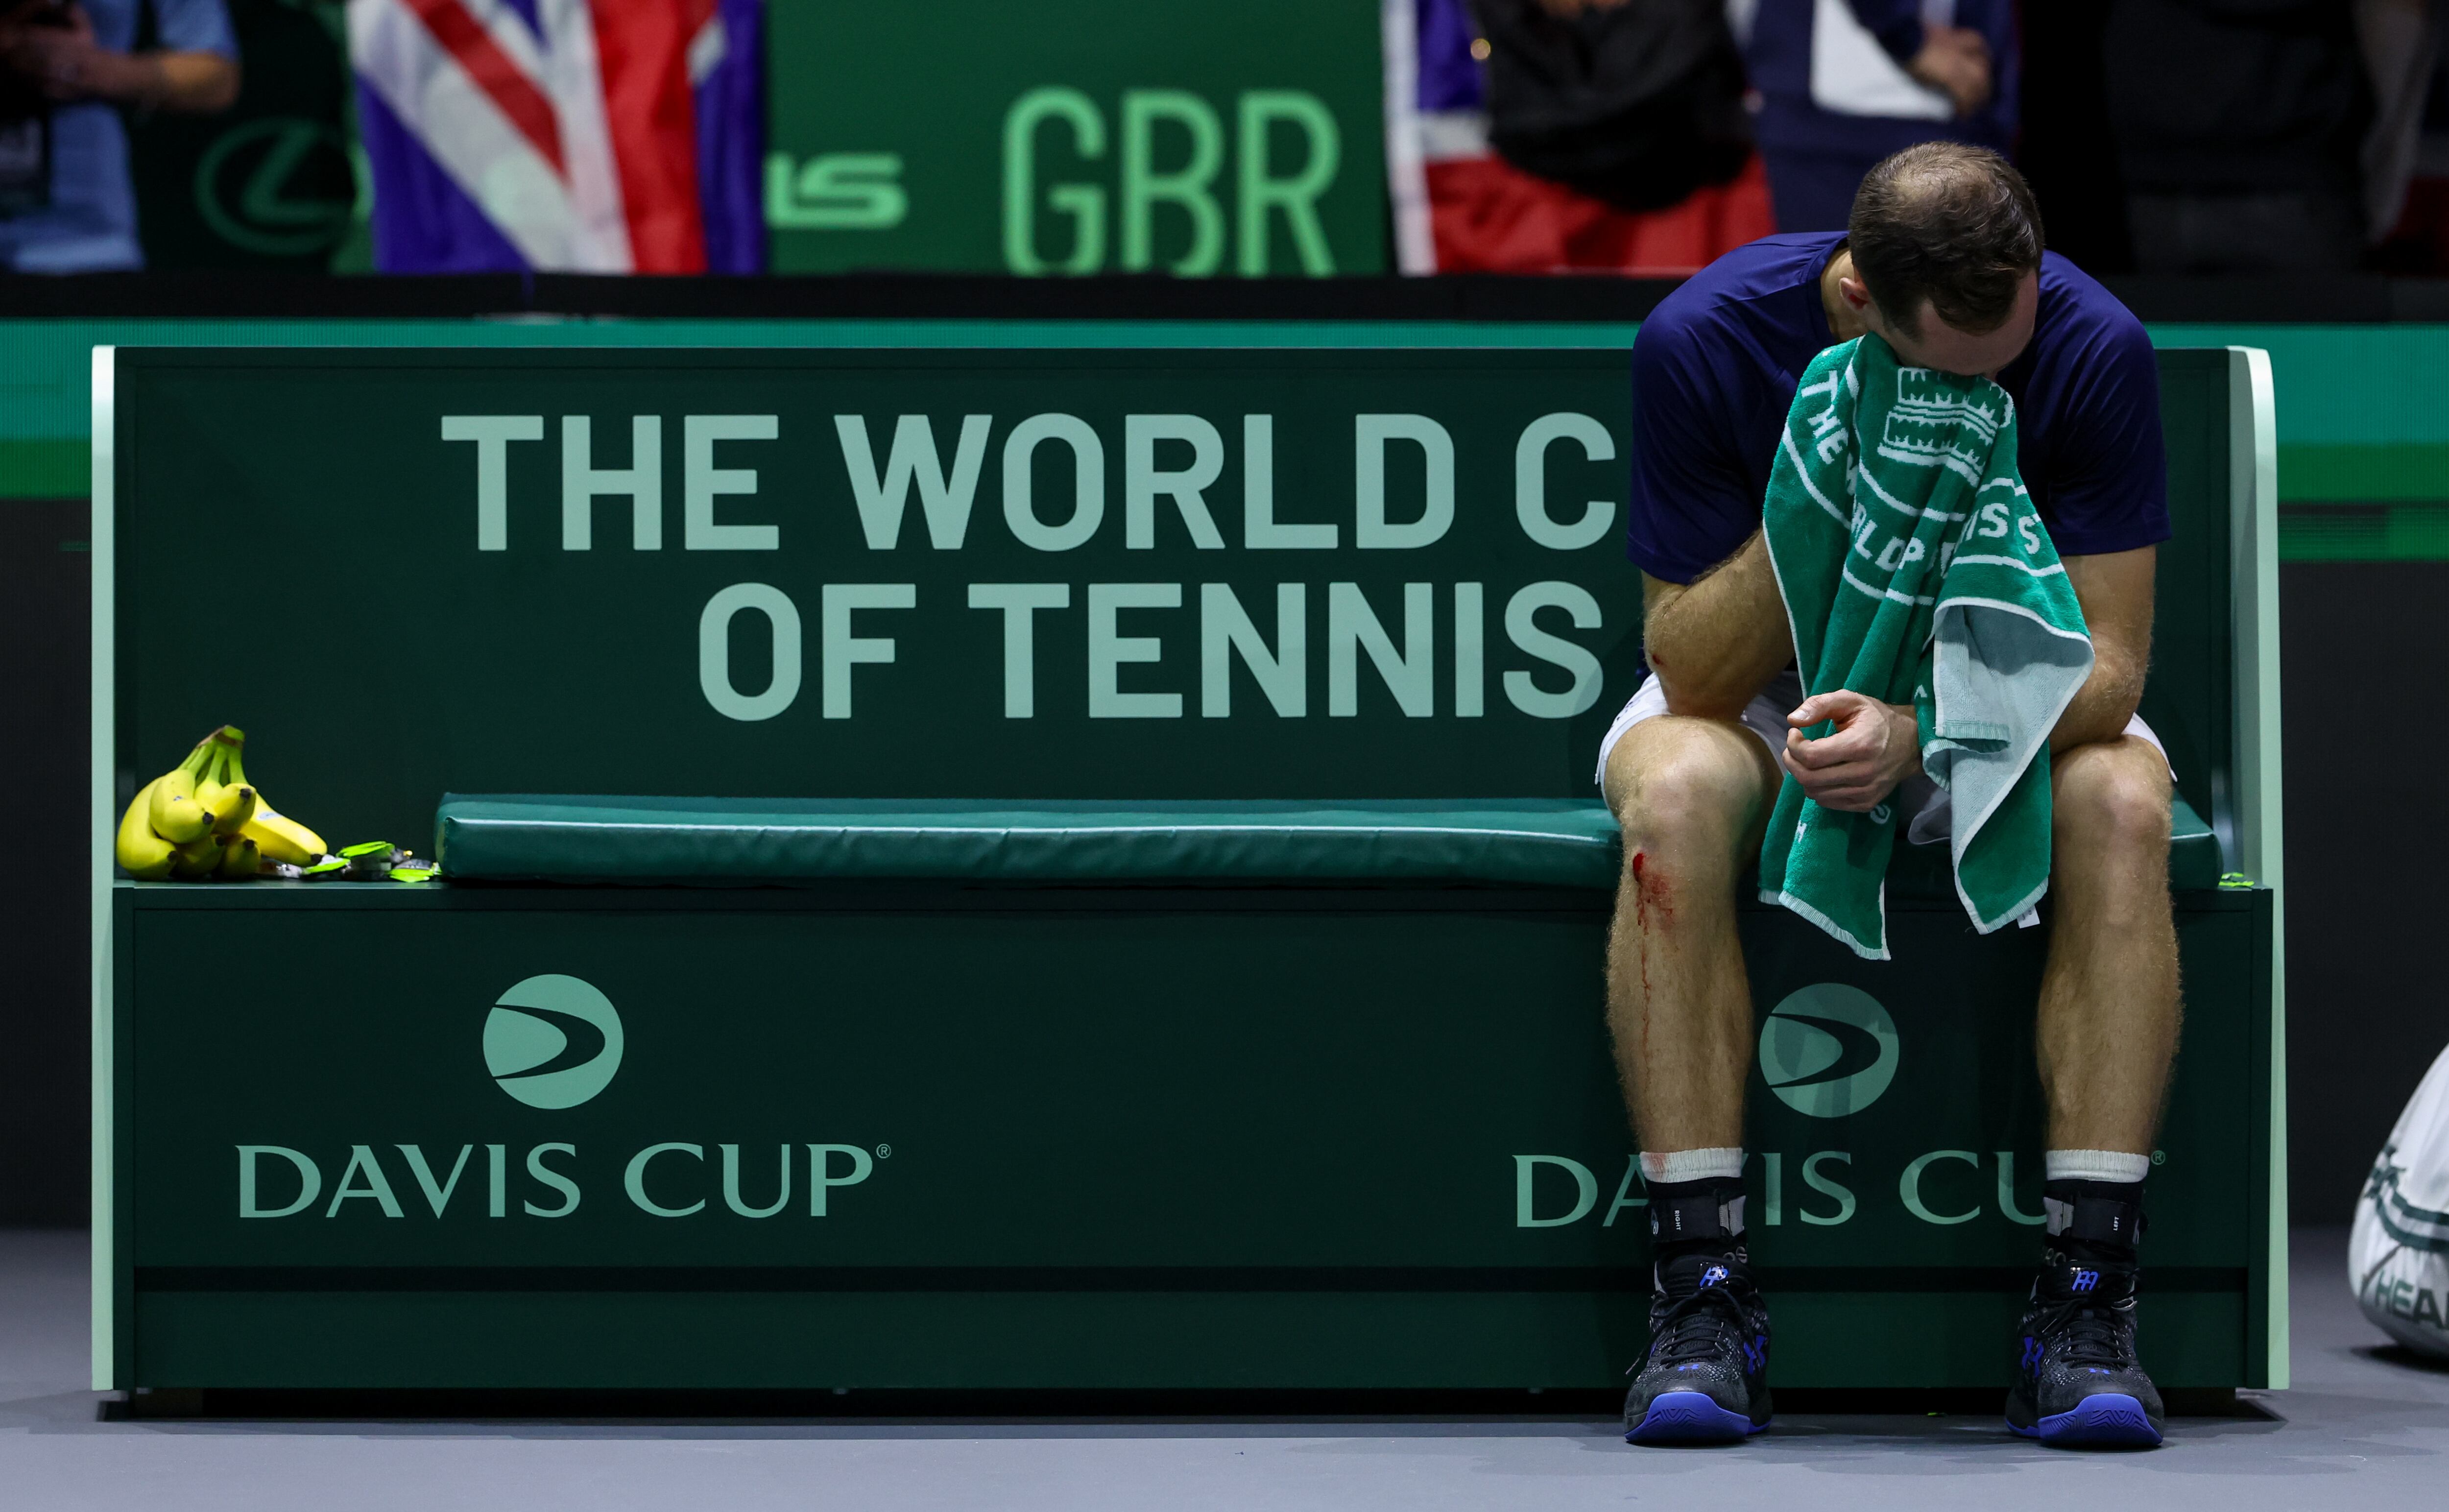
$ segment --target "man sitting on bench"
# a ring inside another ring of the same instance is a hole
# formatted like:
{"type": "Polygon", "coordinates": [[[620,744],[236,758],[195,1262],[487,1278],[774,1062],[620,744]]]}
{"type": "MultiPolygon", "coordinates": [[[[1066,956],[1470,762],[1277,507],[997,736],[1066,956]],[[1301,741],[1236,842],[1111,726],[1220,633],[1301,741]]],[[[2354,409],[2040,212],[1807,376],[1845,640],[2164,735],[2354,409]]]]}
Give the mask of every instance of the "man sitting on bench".
{"type": "Polygon", "coordinates": [[[2141,323],[2100,285],[2043,245],[2038,208],[2017,171],[1987,150],[1941,141],[1897,153],[1862,180],[1845,234],[1776,235],[1731,252],[1680,288],[1642,325],[1634,348],[1629,553],[1644,573],[1648,678],[1606,734],[1599,779],[1623,829],[1625,862],[1610,944],[1609,1018],[1648,1186],[1655,1255],[1651,1346],[1627,1401],[1627,1438],[1636,1443],[1737,1439],[1767,1425],[1768,1313],[1745,1252],[1743,1106],[1755,1021],[1736,930],[1737,889],[1754,866],[1784,771],[1823,806],[1861,812],[1893,802],[1913,841],[1944,839],[1947,796],[1921,774],[1915,709],[1847,691],[1803,697],[1784,606],[1760,531],[1764,492],[1801,372],[1822,348],[1874,331],[1909,365],[1995,378],[2017,404],[2021,473],[2079,598],[2097,661],[2050,738],[2053,820],[2048,956],[2037,1009],[2037,1062],[2047,1104],[2046,1247],[2021,1331],[2007,1416],[2015,1431],[2054,1443],[2158,1443],[2162,1405],[2133,1349],[2143,1184],[2180,1021],[2177,956],[2167,874],[2172,781],[2156,738],[2136,715],[2152,626],[2155,545],[2170,536],[2154,355],[2141,323]],[[1833,733],[1805,741],[1802,729],[1833,719],[1833,733]]]}

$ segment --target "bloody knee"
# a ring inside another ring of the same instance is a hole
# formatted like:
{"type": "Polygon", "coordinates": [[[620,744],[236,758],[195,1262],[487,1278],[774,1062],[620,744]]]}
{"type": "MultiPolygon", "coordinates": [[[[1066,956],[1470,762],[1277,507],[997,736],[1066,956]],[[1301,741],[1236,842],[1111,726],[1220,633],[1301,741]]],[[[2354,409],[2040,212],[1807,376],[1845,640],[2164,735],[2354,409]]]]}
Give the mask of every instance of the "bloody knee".
{"type": "Polygon", "coordinates": [[[1630,731],[1609,763],[1607,793],[1624,836],[1627,882],[1647,871],[1655,857],[1682,866],[1704,859],[1722,864],[1741,836],[1760,799],[1756,763],[1741,743],[1753,737],[1694,721],[1660,719],[1630,731]]]}

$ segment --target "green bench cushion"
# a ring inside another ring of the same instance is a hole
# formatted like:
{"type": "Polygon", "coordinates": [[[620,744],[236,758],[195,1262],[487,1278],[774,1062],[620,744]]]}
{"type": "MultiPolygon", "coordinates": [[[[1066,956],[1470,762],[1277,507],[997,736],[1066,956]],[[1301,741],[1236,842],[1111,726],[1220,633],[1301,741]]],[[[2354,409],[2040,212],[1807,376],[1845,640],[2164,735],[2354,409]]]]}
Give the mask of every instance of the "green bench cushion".
{"type": "Polygon", "coordinates": [[[1478,800],[1308,803],[1248,801],[1133,803],[446,796],[438,817],[437,853],[446,877],[487,881],[781,882],[827,879],[942,878],[1001,882],[1437,882],[1612,888],[1618,867],[1616,824],[1600,804],[1567,800],[1478,800]]]}
{"type": "MultiPolygon", "coordinates": [[[[501,882],[757,883],[848,879],[953,879],[1001,882],[1418,882],[1612,889],[1620,864],[1617,826],[1599,802],[1572,800],[1445,800],[1315,803],[1236,801],[1120,803],[445,795],[438,816],[437,856],[448,878],[501,882]]],[[[2169,855],[2173,886],[2215,887],[2221,869],[2219,846],[2208,826],[2180,800],[2169,855]]],[[[1942,846],[1901,847],[1891,883],[1900,895],[1952,896],[1942,846]]]]}

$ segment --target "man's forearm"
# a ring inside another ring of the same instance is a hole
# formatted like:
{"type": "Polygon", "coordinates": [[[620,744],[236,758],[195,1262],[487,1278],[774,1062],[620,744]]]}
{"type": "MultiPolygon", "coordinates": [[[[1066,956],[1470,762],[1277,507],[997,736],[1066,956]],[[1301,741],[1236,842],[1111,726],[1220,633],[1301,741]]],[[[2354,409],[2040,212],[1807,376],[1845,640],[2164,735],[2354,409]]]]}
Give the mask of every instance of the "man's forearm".
{"type": "Polygon", "coordinates": [[[1726,563],[1691,585],[1675,585],[1645,577],[1645,650],[1674,714],[1732,719],[1793,656],[1783,602],[1762,535],[1756,534],[1726,563]]]}
{"type": "Polygon", "coordinates": [[[2095,649],[2092,673],[2054,727],[2050,746],[2054,754],[2084,744],[2112,740],[2122,733],[2138,706],[2150,663],[2157,550],[2149,547],[2119,553],[2064,558],[2069,583],[2076,592],[2095,649]]]}
{"type": "Polygon", "coordinates": [[[174,111],[206,113],[225,108],[238,95],[240,77],[237,64],[211,52],[160,51],[129,54],[95,49],[83,66],[82,84],[95,95],[116,104],[174,111]]]}
{"type": "Polygon", "coordinates": [[[2125,655],[2100,649],[2090,676],[2061,716],[2052,733],[2050,745],[2054,754],[2085,744],[2114,739],[2123,732],[2138,706],[2144,679],[2138,667],[2132,666],[2125,655]]]}

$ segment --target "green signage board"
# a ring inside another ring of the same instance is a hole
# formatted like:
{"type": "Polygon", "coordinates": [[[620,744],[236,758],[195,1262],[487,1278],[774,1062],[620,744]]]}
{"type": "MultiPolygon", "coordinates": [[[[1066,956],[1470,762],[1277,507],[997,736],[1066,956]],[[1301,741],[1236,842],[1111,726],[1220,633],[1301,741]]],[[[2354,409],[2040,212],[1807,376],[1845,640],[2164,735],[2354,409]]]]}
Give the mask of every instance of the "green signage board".
{"type": "MultiPolygon", "coordinates": [[[[1195,888],[700,890],[158,885],[119,889],[117,1379],[154,1386],[1607,1386],[1642,1347],[1646,1203],[1600,1019],[1605,895],[1438,889],[1288,895],[1195,888]],[[241,1012],[200,1010],[191,961],[236,956],[305,989],[253,993],[241,1012]]],[[[2031,1005],[2042,931],[1970,939],[1951,900],[1896,907],[1897,963],[1862,962],[1788,913],[1754,907],[1744,923],[1762,1015],[1751,1091],[1752,1245],[1776,1306],[1784,1386],[1983,1386],[2003,1380],[2042,1215],[2031,1005]]],[[[2147,1363],[2171,1387],[2261,1382],[2267,1063],[2267,894],[2189,894],[2178,921],[2193,1011],[2154,1177],[2147,1363]]]]}
{"type": "Polygon", "coordinates": [[[130,792],[222,722],[249,731],[251,774],[334,843],[375,837],[422,846],[443,791],[1026,798],[1591,796],[1598,735],[1637,680],[1637,581],[1620,544],[1629,387],[1621,354],[1602,352],[654,352],[650,351],[119,351],[120,778],[130,792]]]}
{"type": "Polygon", "coordinates": [[[943,0],[926,7],[789,5],[774,8],[768,51],[770,146],[764,192],[775,270],[788,273],[895,268],[1025,274],[1161,272],[1188,277],[1379,273],[1387,265],[1378,9],[1366,0],[1253,0],[1224,7],[1184,0],[1086,0],[1059,6],[943,0]]]}

